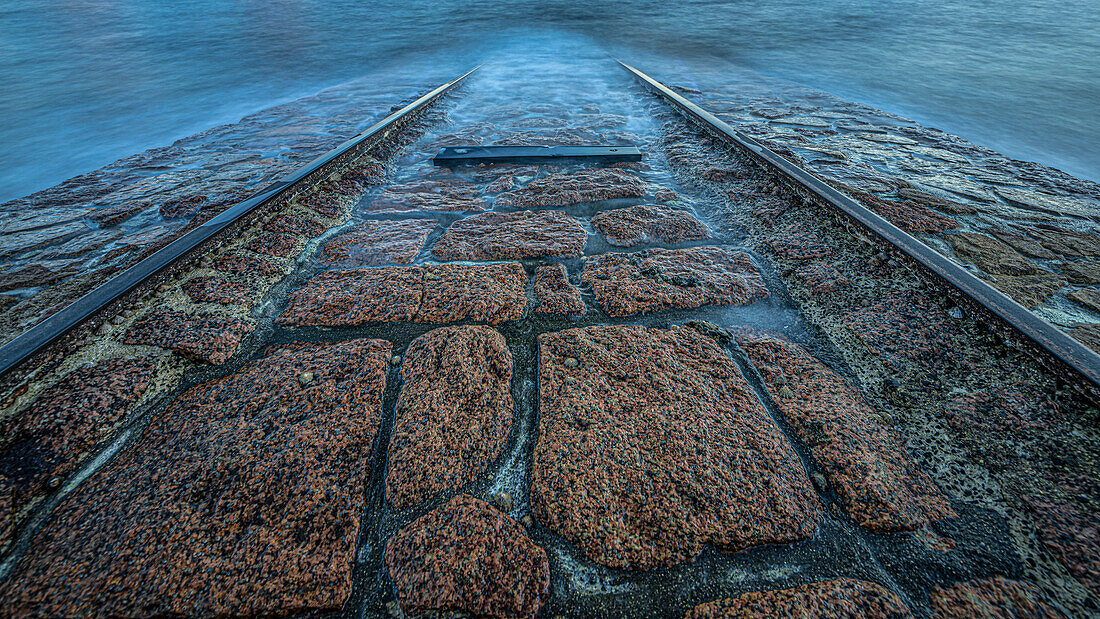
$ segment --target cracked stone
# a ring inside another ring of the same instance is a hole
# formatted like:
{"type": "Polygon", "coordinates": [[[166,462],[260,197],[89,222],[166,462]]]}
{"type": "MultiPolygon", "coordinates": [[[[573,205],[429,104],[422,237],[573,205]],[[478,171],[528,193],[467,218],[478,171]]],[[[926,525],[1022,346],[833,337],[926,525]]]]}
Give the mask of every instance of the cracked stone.
{"type": "Polygon", "coordinates": [[[328,347],[285,353],[250,362],[234,374],[190,388],[153,419],[136,443],[91,477],[59,507],[0,590],[8,611],[18,615],[203,616],[266,616],[339,611],[352,592],[352,575],[370,465],[369,455],[380,425],[389,343],[377,340],[355,340],[328,347]],[[296,379],[303,369],[315,372],[317,380],[304,390],[296,379]]]}
{"type": "Polygon", "coordinates": [[[474,215],[457,221],[450,225],[432,250],[433,255],[439,260],[486,260],[525,259],[541,257],[579,257],[583,252],[588,235],[579,222],[562,211],[524,211],[509,213],[492,212],[474,215]]]}
{"type": "Polygon", "coordinates": [[[535,449],[531,493],[532,507],[537,520],[581,549],[591,560],[618,569],[647,569],[693,560],[707,543],[729,552],[763,544],[795,542],[813,535],[820,508],[797,455],[757,399],[730,357],[711,339],[686,326],[660,330],[636,326],[596,326],[539,335],[539,433],[535,449]]]}
{"type": "Polygon", "coordinates": [[[591,286],[601,308],[610,316],[617,317],[674,308],[688,309],[708,305],[743,305],[767,298],[769,294],[761,274],[747,254],[716,247],[698,247],[678,250],[655,249],[631,254],[618,253],[589,257],[582,275],[582,282],[591,286]]]}

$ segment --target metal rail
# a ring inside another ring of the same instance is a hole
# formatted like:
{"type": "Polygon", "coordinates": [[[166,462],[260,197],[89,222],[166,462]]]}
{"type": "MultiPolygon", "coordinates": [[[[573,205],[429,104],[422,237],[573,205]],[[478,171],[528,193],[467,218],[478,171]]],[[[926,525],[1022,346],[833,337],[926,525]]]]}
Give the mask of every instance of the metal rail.
{"type": "Polygon", "coordinates": [[[636,68],[620,61],[618,62],[650,89],[660,95],[685,117],[747,153],[791,183],[808,192],[814,200],[837,209],[860,227],[887,243],[914,263],[976,304],[1032,343],[1043,353],[1087,381],[1086,387],[1094,394],[1100,393],[1100,355],[1091,350],[916,238],[903,231],[872,211],[818,179],[809,172],[785,159],[752,138],[736,130],[712,114],[636,68]]]}
{"type": "Polygon", "coordinates": [[[272,204],[294,195],[296,191],[338,170],[340,165],[357,157],[386,135],[388,131],[438,99],[478,69],[479,65],[427,93],[350,139],[264,188],[256,195],[229,208],[86,294],[0,348],[0,378],[117,301],[139,288],[150,279],[180,261],[218,235],[272,204]]]}

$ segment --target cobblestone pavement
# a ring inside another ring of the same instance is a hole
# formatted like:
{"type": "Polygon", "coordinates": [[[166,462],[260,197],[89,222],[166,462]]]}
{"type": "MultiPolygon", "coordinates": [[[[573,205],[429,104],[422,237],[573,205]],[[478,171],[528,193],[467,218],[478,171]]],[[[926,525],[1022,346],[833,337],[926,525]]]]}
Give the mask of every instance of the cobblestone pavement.
{"type": "MultiPolygon", "coordinates": [[[[658,616],[1078,617],[1100,612],[1100,434],[1096,407],[964,310],[825,214],[780,188],[763,170],[681,121],[603,57],[581,55],[566,64],[536,55],[539,73],[511,64],[488,64],[451,98],[342,176],[261,219],[111,318],[66,356],[55,356],[1,393],[0,484],[0,593],[12,615],[277,615],[557,617],[658,616]],[[633,143],[648,154],[637,164],[434,168],[429,159],[442,144],[633,143]]],[[[852,192],[871,207],[1004,285],[1039,297],[1052,276],[1066,281],[1034,305],[1044,314],[1088,298],[1093,185],[1031,164],[1016,163],[896,117],[808,92],[705,89],[699,80],[681,89],[852,192]]],[[[165,212],[199,212],[211,201],[181,196],[165,212]]],[[[26,217],[24,241],[54,248],[26,217]]],[[[77,217],[47,226],[83,225],[90,211],[77,217]]]]}

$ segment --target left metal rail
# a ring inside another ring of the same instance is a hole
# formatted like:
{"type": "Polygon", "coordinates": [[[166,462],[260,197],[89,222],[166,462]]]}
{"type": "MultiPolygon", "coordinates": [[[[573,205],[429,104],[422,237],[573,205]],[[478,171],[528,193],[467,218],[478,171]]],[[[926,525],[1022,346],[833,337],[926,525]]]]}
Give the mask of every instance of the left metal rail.
{"type": "Polygon", "coordinates": [[[387,116],[364,131],[264,188],[252,197],[229,208],[97,287],[48,318],[40,322],[0,348],[0,379],[4,377],[78,328],[127,298],[151,280],[210,246],[212,242],[276,204],[287,201],[322,182],[365,153],[460,83],[480,67],[474,67],[387,116]]]}

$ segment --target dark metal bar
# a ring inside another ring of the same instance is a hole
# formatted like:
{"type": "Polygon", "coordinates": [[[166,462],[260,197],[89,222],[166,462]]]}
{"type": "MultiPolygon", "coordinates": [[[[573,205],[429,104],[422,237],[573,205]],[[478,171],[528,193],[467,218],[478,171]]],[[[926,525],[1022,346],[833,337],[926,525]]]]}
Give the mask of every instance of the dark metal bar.
{"type": "Polygon", "coordinates": [[[549,161],[578,160],[598,161],[604,163],[641,161],[642,153],[637,147],[628,145],[618,146],[473,146],[443,147],[433,159],[433,165],[453,167],[457,165],[487,163],[515,163],[530,164],[545,163],[549,161]]]}
{"type": "Polygon", "coordinates": [[[1100,356],[952,261],[875,213],[818,179],[809,172],[790,162],[748,136],[738,131],[706,110],[635,68],[620,61],[621,65],[633,74],[651,90],[659,94],[684,116],[749,154],[790,182],[806,190],[818,201],[836,208],[861,227],[891,245],[914,262],[1002,321],[1016,332],[1032,342],[1043,352],[1086,379],[1094,392],[1100,392],[1100,356]]]}
{"type": "Polygon", "coordinates": [[[347,159],[352,159],[395,126],[439,98],[479,68],[475,67],[389,115],[356,136],[285,176],[247,200],[233,206],[102,284],[55,314],[44,320],[0,348],[0,375],[5,374],[50,345],[94,315],[138,288],[146,281],[184,258],[191,252],[222,232],[274,202],[293,195],[298,189],[296,184],[313,179],[347,159]]]}

